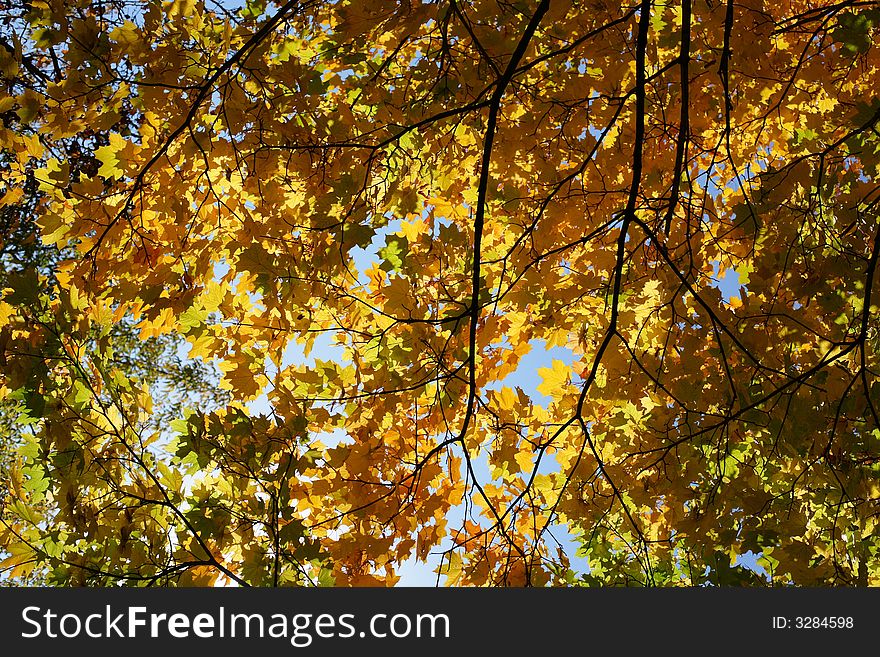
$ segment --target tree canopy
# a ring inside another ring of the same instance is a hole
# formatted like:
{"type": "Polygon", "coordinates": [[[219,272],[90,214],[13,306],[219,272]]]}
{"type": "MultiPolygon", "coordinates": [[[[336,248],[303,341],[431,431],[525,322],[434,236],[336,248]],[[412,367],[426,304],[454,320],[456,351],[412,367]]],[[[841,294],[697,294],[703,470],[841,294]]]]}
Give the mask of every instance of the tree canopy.
{"type": "Polygon", "coordinates": [[[236,5],[199,0],[31,0],[0,3],[0,132],[4,267],[0,308],[0,391],[10,409],[0,543],[9,582],[43,572],[48,583],[104,585],[393,585],[402,563],[433,559],[439,582],[456,585],[880,585],[880,331],[875,283],[880,243],[880,53],[876,2],[815,0],[568,1],[554,0],[297,0],[236,5]],[[529,353],[566,354],[524,373],[529,353]]]}

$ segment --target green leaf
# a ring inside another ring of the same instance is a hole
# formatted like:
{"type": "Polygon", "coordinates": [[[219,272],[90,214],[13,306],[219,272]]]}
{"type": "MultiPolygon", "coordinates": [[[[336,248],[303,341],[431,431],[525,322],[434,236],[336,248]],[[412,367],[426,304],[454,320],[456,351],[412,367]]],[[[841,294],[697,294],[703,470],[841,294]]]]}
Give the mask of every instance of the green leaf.
{"type": "Polygon", "coordinates": [[[408,253],[409,247],[407,238],[402,236],[392,235],[387,238],[386,246],[379,250],[379,255],[383,261],[380,265],[380,268],[387,272],[394,270],[398,271],[402,269],[404,259],[408,253]]]}

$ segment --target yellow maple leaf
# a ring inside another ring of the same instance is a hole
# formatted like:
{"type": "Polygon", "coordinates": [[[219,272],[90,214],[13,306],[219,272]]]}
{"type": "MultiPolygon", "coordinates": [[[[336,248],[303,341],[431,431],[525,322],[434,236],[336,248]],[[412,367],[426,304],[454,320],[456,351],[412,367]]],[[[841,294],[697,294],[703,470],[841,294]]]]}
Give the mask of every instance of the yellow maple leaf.
{"type": "Polygon", "coordinates": [[[107,178],[118,178],[124,176],[124,169],[119,166],[124,160],[121,155],[121,151],[129,144],[123,137],[113,132],[110,136],[110,143],[106,146],[99,147],[95,152],[95,157],[102,163],[98,173],[101,176],[107,178]]]}
{"type": "Polygon", "coordinates": [[[570,372],[570,368],[561,360],[554,359],[550,368],[538,368],[538,373],[541,377],[543,381],[537,388],[538,392],[547,396],[556,397],[560,395],[564,386],[567,385],[570,372]]]}
{"type": "Polygon", "coordinates": [[[530,472],[533,466],[532,460],[533,456],[533,452],[529,450],[521,450],[517,451],[514,457],[522,472],[530,472]]]}
{"type": "Polygon", "coordinates": [[[425,232],[426,225],[425,221],[421,219],[418,219],[412,222],[406,221],[401,222],[401,229],[397,234],[406,237],[409,242],[413,242],[417,240],[420,235],[425,232]]]}
{"type": "Polygon", "coordinates": [[[0,326],[3,326],[7,324],[10,317],[15,313],[15,309],[9,304],[0,300],[0,326]]]}
{"type": "Polygon", "coordinates": [[[500,407],[505,410],[513,410],[517,398],[514,392],[511,388],[504,386],[497,392],[497,397],[500,407]]]}

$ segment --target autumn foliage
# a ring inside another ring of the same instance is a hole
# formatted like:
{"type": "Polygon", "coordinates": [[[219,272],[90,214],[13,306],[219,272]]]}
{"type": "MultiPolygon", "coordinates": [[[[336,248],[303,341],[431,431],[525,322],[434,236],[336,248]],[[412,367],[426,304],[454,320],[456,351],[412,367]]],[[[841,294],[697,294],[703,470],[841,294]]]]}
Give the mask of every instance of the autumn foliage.
{"type": "Polygon", "coordinates": [[[880,10],[874,2],[812,0],[561,1],[302,0],[237,7],[198,0],[32,0],[1,5],[7,23],[0,44],[0,127],[3,273],[0,307],[0,388],[9,417],[0,540],[5,578],[88,585],[392,585],[403,562],[429,561],[440,583],[456,585],[880,585],[880,332],[876,272],[880,241],[880,10]],[[129,367],[119,335],[126,325],[143,341],[180,336],[181,357],[216,373],[214,394],[176,405],[173,421],[155,421],[183,389],[146,380],[158,357],[129,367]],[[570,355],[524,374],[523,358],[550,349],[570,355]],[[11,255],[36,244],[55,255],[39,265],[11,255]]]}

